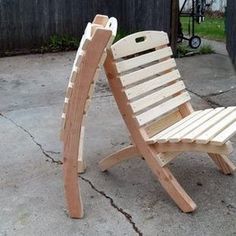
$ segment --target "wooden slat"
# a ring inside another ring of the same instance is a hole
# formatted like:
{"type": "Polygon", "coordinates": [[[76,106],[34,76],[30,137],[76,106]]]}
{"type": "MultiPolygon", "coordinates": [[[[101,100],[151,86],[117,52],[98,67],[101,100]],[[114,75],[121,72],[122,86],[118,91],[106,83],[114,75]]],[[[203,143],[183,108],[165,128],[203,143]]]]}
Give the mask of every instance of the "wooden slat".
{"type": "Polygon", "coordinates": [[[168,141],[168,137],[176,133],[185,127],[192,123],[211,110],[213,109],[208,109],[204,111],[197,111],[192,113],[188,116],[187,116],[180,121],[176,123],[168,128],[164,130],[150,139],[150,142],[166,142],[168,141]]]}
{"type": "Polygon", "coordinates": [[[63,113],[66,113],[67,111],[69,99],[66,97],[65,97],[63,111],[63,113]]]}
{"type": "Polygon", "coordinates": [[[139,70],[120,77],[122,85],[125,86],[138,82],[144,79],[158,74],[176,67],[176,64],[174,59],[170,59],[163,62],[158,63],[154,65],[146,67],[147,68],[141,69],[139,70]]]}
{"type": "Polygon", "coordinates": [[[205,123],[200,126],[196,129],[194,130],[190,133],[186,135],[185,136],[182,140],[184,142],[194,142],[197,138],[200,135],[210,128],[215,124],[221,120],[229,114],[235,110],[235,108],[233,107],[229,107],[227,108],[205,123]]]}
{"type": "Polygon", "coordinates": [[[81,63],[83,57],[85,53],[83,50],[79,49],[78,50],[78,51],[76,55],[75,61],[74,62],[74,66],[79,67],[81,63]]]}
{"type": "Polygon", "coordinates": [[[165,129],[177,122],[181,120],[182,118],[182,117],[179,111],[177,111],[179,110],[175,111],[160,118],[162,119],[158,120],[157,120],[152,123],[146,127],[145,126],[145,130],[148,136],[151,137],[155,135],[165,129]]]}
{"type": "Polygon", "coordinates": [[[118,23],[116,18],[112,17],[110,18],[109,19],[105,27],[106,29],[110,29],[112,32],[112,36],[110,40],[107,45],[107,48],[110,48],[116,36],[117,32],[118,23]]]}
{"type": "Polygon", "coordinates": [[[233,152],[233,148],[231,142],[228,141],[228,142],[221,146],[217,146],[210,143],[208,144],[198,144],[194,142],[195,143],[185,143],[181,142],[177,143],[167,143],[159,144],[161,143],[156,143],[153,145],[157,151],[158,152],[178,152],[195,151],[200,152],[215,153],[224,155],[228,155],[233,152]]]}
{"type": "Polygon", "coordinates": [[[178,82],[164,88],[156,92],[150,94],[131,103],[130,104],[134,113],[138,112],[150,106],[163,100],[164,99],[169,97],[185,89],[184,83],[182,81],[178,81],[178,82]]]}
{"type": "Polygon", "coordinates": [[[223,110],[225,109],[221,107],[222,108],[216,108],[216,109],[211,111],[197,120],[193,123],[192,123],[188,126],[184,128],[180,131],[175,134],[171,135],[170,139],[169,137],[169,142],[177,142],[181,141],[182,138],[187,134],[194,130],[201,125],[206,122],[213,117],[223,110]]]}
{"type": "Polygon", "coordinates": [[[132,87],[124,90],[128,98],[128,99],[132,99],[142,94],[158,88],[174,81],[180,78],[180,74],[178,70],[173,70],[173,71],[157,77],[148,81],[142,83],[132,87]]]}
{"type": "Polygon", "coordinates": [[[74,70],[74,67],[73,69],[70,76],[69,82],[70,82],[74,83],[77,75],[77,70],[74,70]]]}
{"type": "Polygon", "coordinates": [[[137,116],[136,117],[137,120],[140,126],[141,126],[167,113],[184,103],[190,100],[191,99],[188,93],[186,92],[183,93],[159,105],[137,116]]]}
{"type": "Polygon", "coordinates": [[[226,128],[230,125],[236,121],[236,108],[235,106],[235,111],[229,114],[223,118],[223,119],[216,122],[215,125],[214,125],[205,132],[200,135],[196,138],[196,142],[199,143],[205,144],[209,142],[211,139],[217,135],[226,128]]]}
{"type": "Polygon", "coordinates": [[[133,58],[121,61],[117,63],[116,64],[118,73],[121,73],[137,67],[147,64],[154,61],[162,59],[168,57],[172,55],[172,51],[170,47],[167,47],[160,49],[153,52],[150,52],[143,55],[137,56],[133,58]]]}
{"type": "Polygon", "coordinates": [[[113,44],[111,48],[114,59],[116,59],[144,51],[161,46],[166,45],[170,42],[169,41],[167,34],[165,32],[151,31],[143,31],[125,37],[117,42],[117,43],[113,44]],[[142,38],[143,36],[145,40],[141,42],[136,42],[137,37],[138,38],[142,38]]]}
{"type": "Polygon", "coordinates": [[[236,121],[234,122],[226,128],[220,133],[211,140],[211,143],[215,145],[222,145],[226,142],[232,137],[236,134],[236,121]]]}

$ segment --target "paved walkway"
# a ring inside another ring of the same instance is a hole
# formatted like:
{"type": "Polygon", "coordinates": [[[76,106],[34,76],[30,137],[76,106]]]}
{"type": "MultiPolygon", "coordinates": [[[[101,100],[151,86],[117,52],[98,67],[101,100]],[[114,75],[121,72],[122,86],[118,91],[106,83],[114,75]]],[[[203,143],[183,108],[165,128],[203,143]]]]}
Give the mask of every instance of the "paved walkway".
{"type": "MultiPolygon", "coordinates": [[[[85,142],[85,153],[88,167],[87,171],[80,179],[85,210],[85,218],[81,220],[73,220],[68,218],[64,204],[61,158],[61,145],[59,138],[60,117],[64,98],[64,93],[67,83],[75,52],[39,55],[32,55],[4,58],[0,58],[0,148],[1,152],[0,177],[0,235],[143,235],[236,235],[236,176],[225,176],[219,173],[207,155],[199,153],[185,153],[170,165],[176,177],[198,205],[197,211],[192,214],[183,214],[170,199],[142,160],[138,159],[131,160],[116,167],[106,173],[101,173],[98,168],[97,163],[106,155],[124,146],[129,142],[128,134],[106,82],[104,74],[99,78],[88,118],[85,142]]],[[[236,80],[235,73],[227,56],[222,53],[178,59],[178,63],[185,82],[191,94],[194,107],[198,109],[219,105],[223,106],[236,105],[236,80]]],[[[236,151],[231,157],[236,164],[236,151]]],[[[233,137],[233,143],[236,148],[236,139],[233,137]]]]}

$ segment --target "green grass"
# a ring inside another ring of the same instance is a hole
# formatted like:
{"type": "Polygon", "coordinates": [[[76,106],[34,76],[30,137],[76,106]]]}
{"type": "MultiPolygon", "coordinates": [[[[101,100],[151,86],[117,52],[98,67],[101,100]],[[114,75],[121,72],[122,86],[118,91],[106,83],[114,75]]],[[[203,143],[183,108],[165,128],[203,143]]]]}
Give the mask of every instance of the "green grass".
{"type": "MultiPolygon", "coordinates": [[[[224,25],[225,18],[223,17],[219,18],[211,17],[206,17],[204,22],[200,23],[202,24],[195,23],[195,34],[201,37],[213,40],[220,41],[225,41],[225,23],[224,25]]],[[[188,28],[189,18],[185,17],[181,17],[181,21],[184,34],[185,34],[188,32],[188,28]]]]}
{"type": "Polygon", "coordinates": [[[214,53],[214,51],[211,45],[207,44],[204,44],[197,49],[193,49],[188,46],[188,44],[184,43],[180,43],[182,44],[178,44],[177,47],[176,55],[174,56],[181,58],[179,57],[183,57],[193,55],[198,55],[209,54],[214,53]]]}

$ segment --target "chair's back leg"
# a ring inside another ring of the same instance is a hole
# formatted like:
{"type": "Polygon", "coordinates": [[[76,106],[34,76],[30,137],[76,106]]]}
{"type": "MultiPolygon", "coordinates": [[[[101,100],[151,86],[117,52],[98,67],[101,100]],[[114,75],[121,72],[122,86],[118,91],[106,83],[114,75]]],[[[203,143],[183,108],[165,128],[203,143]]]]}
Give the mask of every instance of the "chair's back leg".
{"type": "Polygon", "coordinates": [[[221,172],[227,175],[232,174],[236,169],[235,165],[233,164],[227,156],[218,154],[208,153],[208,154],[216,165],[217,165],[221,172]]]}

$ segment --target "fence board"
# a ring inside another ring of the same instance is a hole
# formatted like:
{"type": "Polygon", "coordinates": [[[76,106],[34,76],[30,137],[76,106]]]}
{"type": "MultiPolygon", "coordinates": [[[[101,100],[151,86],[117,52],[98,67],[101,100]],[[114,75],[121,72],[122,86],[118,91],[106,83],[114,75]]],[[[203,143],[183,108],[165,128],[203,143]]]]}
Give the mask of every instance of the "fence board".
{"type": "Polygon", "coordinates": [[[236,1],[234,0],[229,0],[227,1],[226,20],[226,25],[227,43],[227,49],[230,56],[234,65],[235,65],[236,68],[236,13],[236,1]]]}
{"type": "Polygon", "coordinates": [[[170,30],[171,4],[171,0],[119,0],[60,0],[0,0],[0,52],[8,51],[27,48],[28,49],[40,47],[44,41],[46,43],[53,34],[64,35],[69,35],[75,37],[80,37],[86,24],[89,20],[93,19],[94,15],[98,13],[116,17],[119,21],[119,29],[130,33],[139,30],[152,29],[163,30],[169,32],[170,30]]]}

